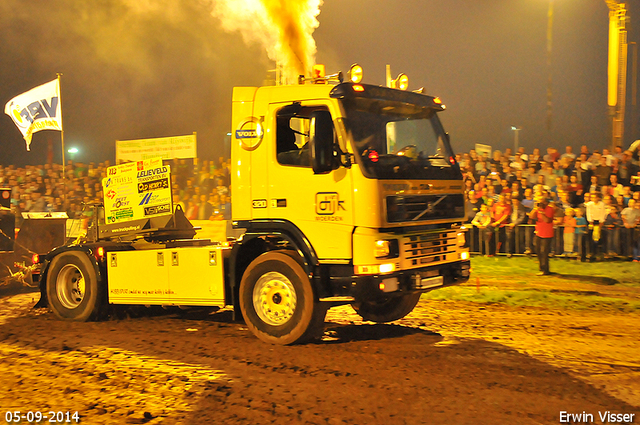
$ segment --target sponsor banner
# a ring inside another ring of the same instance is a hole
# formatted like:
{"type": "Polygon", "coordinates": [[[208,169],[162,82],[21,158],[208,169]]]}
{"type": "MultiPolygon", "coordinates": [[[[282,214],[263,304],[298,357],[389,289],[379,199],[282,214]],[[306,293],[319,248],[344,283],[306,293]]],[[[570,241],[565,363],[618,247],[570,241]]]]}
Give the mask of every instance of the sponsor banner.
{"type": "Polygon", "coordinates": [[[41,85],[11,99],[5,106],[5,113],[9,115],[22,134],[26,142],[27,151],[30,151],[30,145],[33,133],[43,130],[62,130],[62,122],[59,84],[59,80],[57,79],[48,83],[41,85]]]}
{"type": "Polygon", "coordinates": [[[116,165],[107,169],[107,177],[103,179],[103,187],[106,224],[111,224],[136,220],[162,215],[172,214],[172,201],[170,179],[170,166],[162,166],[162,159],[156,158],[147,160],[116,165]]]}
{"type": "Polygon", "coordinates": [[[196,158],[197,154],[197,150],[196,133],[190,135],[160,138],[129,140],[120,140],[116,141],[116,163],[127,161],[140,161],[158,157],[163,159],[184,158],[196,158]]]}

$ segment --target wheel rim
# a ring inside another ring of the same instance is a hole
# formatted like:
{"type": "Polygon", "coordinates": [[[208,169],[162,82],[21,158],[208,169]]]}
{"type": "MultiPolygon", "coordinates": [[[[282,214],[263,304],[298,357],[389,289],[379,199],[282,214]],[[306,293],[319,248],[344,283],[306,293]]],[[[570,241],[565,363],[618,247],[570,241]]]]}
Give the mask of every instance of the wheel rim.
{"type": "Polygon", "coordinates": [[[79,268],[72,264],[68,264],[63,266],[58,275],[56,282],[56,294],[62,306],[68,309],[73,309],[78,307],[83,301],[85,294],[85,278],[79,268]]]}
{"type": "Polygon", "coordinates": [[[255,311],[261,320],[269,325],[276,326],[282,325],[289,321],[293,315],[296,307],[297,299],[295,288],[289,279],[281,273],[275,272],[268,272],[260,277],[256,283],[253,293],[253,303],[255,311]]]}

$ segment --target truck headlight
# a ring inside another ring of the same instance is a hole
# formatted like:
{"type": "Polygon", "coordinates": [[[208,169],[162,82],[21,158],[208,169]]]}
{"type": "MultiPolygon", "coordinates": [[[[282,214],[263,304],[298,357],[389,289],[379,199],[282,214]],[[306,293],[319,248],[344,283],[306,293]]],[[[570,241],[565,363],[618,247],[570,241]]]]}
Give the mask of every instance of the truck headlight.
{"type": "Polygon", "coordinates": [[[374,253],[375,257],[379,258],[388,256],[390,251],[389,252],[389,247],[390,245],[388,240],[378,240],[375,242],[374,253]]]}
{"type": "Polygon", "coordinates": [[[376,240],[374,248],[374,256],[377,258],[393,258],[398,257],[398,240],[394,239],[390,240],[376,240]]]}
{"type": "Polygon", "coordinates": [[[462,232],[458,232],[457,235],[457,244],[460,248],[461,247],[465,246],[466,242],[466,237],[464,233],[462,232]]]}

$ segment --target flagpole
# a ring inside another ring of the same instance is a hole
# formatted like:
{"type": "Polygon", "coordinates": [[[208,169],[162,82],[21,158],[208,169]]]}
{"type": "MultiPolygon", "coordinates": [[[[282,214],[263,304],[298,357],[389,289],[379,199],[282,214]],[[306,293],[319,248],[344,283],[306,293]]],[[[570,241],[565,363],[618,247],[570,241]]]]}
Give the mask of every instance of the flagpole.
{"type": "Polygon", "coordinates": [[[60,115],[61,137],[62,161],[62,171],[63,193],[63,205],[66,204],[66,194],[67,190],[66,183],[66,164],[65,159],[64,136],[64,130],[62,114],[62,107],[61,84],[61,78],[62,74],[57,72],[58,86],[59,90],[58,97],[59,95],[60,115]]]}

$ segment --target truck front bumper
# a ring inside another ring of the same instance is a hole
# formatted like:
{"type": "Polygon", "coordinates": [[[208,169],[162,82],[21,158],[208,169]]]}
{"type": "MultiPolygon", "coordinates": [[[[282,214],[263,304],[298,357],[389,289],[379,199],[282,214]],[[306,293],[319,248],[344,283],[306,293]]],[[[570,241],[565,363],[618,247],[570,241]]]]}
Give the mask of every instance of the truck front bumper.
{"type": "Polygon", "coordinates": [[[386,274],[339,276],[336,269],[332,270],[333,275],[329,280],[328,297],[352,297],[356,299],[368,299],[385,298],[418,292],[425,292],[462,283],[467,282],[470,276],[470,260],[454,262],[406,270],[400,270],[386,274]]]}

